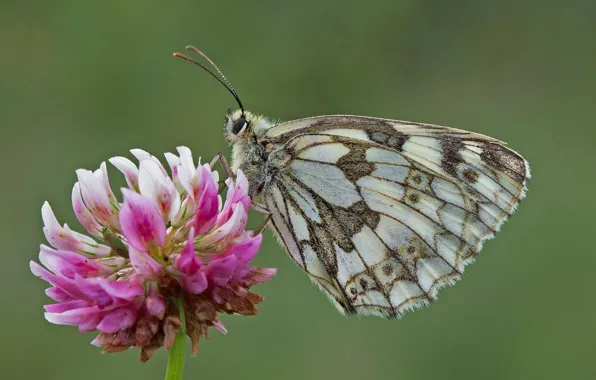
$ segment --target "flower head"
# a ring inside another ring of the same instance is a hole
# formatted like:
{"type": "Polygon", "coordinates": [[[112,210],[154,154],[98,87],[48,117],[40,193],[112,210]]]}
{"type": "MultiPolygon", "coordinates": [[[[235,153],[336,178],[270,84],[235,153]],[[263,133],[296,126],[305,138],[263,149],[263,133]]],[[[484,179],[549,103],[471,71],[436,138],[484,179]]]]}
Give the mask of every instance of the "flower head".
{"type": "Polygon", "coordinates": [[[50,246],[41,245],[38,263],[31,261],[31,272],[51,284],[45,293],[57,303],[45,306],[47,320],[53,323],[78,326],[81,332],[99,331],[99,335],[91,342],[109,352],[118,352],[133,346],[141,348],[141,360],[146,361],[158,347],[170,348],[181,326],[181,319],[174,299],[183,299],[187,335],[191,338],[195,354],[200,335],[208,336],[208,328],[213,327],[225,333],[225,328],[218,318],[218,313],[255,315],[262,297],[249,291],[251,286],[268,280],[276,273],[275,269],[248,266],[260,247],[262,236],[246,230],[247,213],[251,203],[248,193],[248,181],[239,169],[235,180],[227,179],[228,192],[224,203],[219,194],[219,175],[208,165],[195,165],[189,148],[178,147],[179,156],[167,152],[166,157],[172,172],[171,177],[158,159],[139,149],[130,151],[140,161],[138,166],[125,157],[115,157],[109,160],[125,177],[128,187],[122,189],[122,203],[117,199],[110,186],[105,162],[97,171],[77,170],[78,182],[73,186],[72,203],[78,220],[91,236],[84,235],[71,230],[66,224],[60,225],[47,201],[42,207],[43,230],[50,246]]]}

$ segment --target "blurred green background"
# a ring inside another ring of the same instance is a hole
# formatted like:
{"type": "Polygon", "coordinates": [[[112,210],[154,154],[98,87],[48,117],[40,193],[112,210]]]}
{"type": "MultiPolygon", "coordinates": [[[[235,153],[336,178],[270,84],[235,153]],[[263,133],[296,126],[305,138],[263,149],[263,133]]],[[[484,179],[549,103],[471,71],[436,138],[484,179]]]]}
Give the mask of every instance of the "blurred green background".
{"type": "Polygon", "coordinates": [[[266,297],[258,317],[222,317],[230,333],[226,337],[214,331],[209,341],[202,341],[198,357],[188,359],[185,379],[595,379],[596,306],[592,289],[596,255],[594,244],[596,137],[596,1],[454,1],[402,0],[357,2],[339,1],[176,1],[167,3],[138,1],[1,1],[0,6],[0,82],[2,213],[0,230],[2,246],[0,359],[3,379],[162,379],[167,357],[162,350],[146,365],[138,363],[138,350],[105,356],[88,343],[94,336],[80,334],[72,327],[51,325],[42,318],[46,284],[29,274],[28,261],[36,258],[43,237],[40,209],[43,200],[50,201],[59,219],[79,229],[69,203],[75,168],[96,168],[100,162],[138,146],[159,156],[183,143],[206,158],[229,150],[222,136],[223,116],[234,99],[209,76],[170,54],[192,43],[205,51],[221,66],[250,110],[285,120],[322,114],[347,113],[437,123],[490,135],[505,141],[527,158],[533,168],[528,197],[497,239],[486,243],[483,253],[455,287],[442,290],[438,303],[397,320],[341,316],[290,260],[268,232],[257,265],[280,268],[276,279],[255,289],[266,297]]]}

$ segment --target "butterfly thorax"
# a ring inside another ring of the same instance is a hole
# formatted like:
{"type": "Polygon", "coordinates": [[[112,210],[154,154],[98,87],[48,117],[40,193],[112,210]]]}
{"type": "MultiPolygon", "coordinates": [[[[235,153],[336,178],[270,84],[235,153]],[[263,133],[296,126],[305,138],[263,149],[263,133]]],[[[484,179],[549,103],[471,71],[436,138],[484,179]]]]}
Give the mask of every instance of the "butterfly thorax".
{"type": "Polygon", "coordinates": [[[227,116],[226,131],[226,136],[232,145],[232,161],[231,168],[235,173],[240,168],[249,181],[249,195],[257,202],[261,192],[270,179],[269,167],[268,162],[270,150],[267,149],[267,145],[263,142],[262,138],[268,129],[276,124],[261,116],[245,112],[239,110],[227,116]],[[242,117],[245,119],[247,125],[234,133],[234,122],[242,117]]]}

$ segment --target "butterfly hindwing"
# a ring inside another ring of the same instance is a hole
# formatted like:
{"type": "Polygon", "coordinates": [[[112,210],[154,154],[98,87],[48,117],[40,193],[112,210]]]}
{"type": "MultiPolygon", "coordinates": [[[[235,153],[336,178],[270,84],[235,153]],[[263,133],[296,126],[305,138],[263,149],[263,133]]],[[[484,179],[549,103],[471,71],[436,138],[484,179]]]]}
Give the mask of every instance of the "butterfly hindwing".
{"type": "Polygon", "coordinates": [[[276,173],[266,189],[264,197],[275,228],[292,258],[332,299],[341,310],[347,313],[374,314],[389,317],[399,316],[410,308],[423,306],[434,299],[439,288],[458,279],[466,265],[474,259],[485,240],[491,238],[523,198],[529,173],[526,161],[496,139],[455,129],[429,125],[353,116],[326,116],[283,123],[270,129],[264,137],[273,148],[269,160],[276,173]]]}

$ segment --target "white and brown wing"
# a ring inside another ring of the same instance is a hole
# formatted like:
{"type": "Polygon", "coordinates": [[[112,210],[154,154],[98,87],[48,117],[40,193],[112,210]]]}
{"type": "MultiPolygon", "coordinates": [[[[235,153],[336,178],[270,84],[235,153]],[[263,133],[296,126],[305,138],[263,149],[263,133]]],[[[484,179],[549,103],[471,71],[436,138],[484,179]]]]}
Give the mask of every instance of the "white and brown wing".
{"type": "Polygon", "coordinates": [[[524,196],[529,172],[527,162],[499,141],[485,136],[445,127],[355,116],[325,116],[284,123],[270,129],[265,136],[268,144],[277,147],[270,155],[270,164],[276,173],[263,194],[267,207],[272,214],[273,225],[294,261],[325,291],[343,312],[395,317],[412,308],[423,306],[435,299],[439,288],[458,279],[467,264],[473,261],[485,240],[493,237],[524,196]]]}

